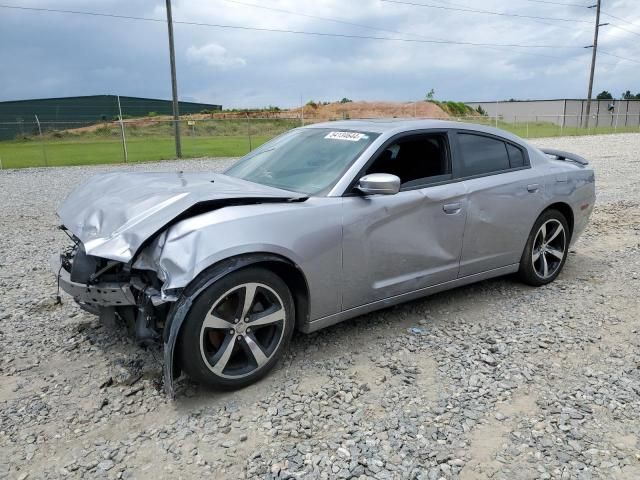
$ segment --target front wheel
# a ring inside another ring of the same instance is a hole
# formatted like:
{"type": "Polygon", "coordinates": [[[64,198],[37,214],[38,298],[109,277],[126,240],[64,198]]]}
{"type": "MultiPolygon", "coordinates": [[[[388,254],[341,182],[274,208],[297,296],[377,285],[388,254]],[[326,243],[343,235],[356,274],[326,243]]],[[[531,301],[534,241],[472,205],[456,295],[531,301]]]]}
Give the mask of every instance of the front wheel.
{"type": "Polygon", "coordinates": [[[184,371],[194,380],[219,388],[231,389],[240,388],[255,382],[272,369],[287,348],[294,329],[294,305],[290,291],[282,279],[269,270],[256,267],[250,267],[229,274],[206,289],[198,296],[185,320],[180,343],[180,354],[184,371]]]}
{"type": "Polygon", "coordinates": [[[532,229],[521,259],[519,274],[521,279],[529,285],[540,286],[552,282],[561,272],[567,257],[570,237],[568,225],[565,217],[561,212],[552,209],[544,212],[537,220],[532,229]]]}

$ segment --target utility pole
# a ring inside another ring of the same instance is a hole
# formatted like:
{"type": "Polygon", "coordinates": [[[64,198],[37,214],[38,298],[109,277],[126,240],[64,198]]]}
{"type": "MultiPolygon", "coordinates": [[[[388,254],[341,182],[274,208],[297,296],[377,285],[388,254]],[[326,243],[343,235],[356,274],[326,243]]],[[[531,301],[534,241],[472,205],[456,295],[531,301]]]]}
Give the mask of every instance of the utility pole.
{"type": "Polygon", "coordinates": [[[587,128],[589,127],[592,93],[595,68],[597,51],[598,41],[599,27],[603,25],[600,24],[600,18],[601,0],[597,0],[597,4],[587,8],[596,8],[596,15],[593,46],[591,46],[592,50],[592,57],[587,101],[586,112],[586,119],[584,119],[584,127],[587,128]]]}
{"type": "Polygon", "coordinates": [[[175,141],[176,157],[182,158],[180,127],[180,123],[177,81],[175,59],[174,37],[173,30],[173,25],[171,4],[171,0],[166,0],[166,5],[169,45],[172,88],[173,116],[175,141]]]}
{"type": "Polygon", "coordinates": [[[126,143],[125,127],[124,126],[122,112],[120,98],[118,94],[117,99],[117,101],[119,113],[119,120],[121,131],[121,135],[123,148],[124,158],[125,163],[128,163],[128,155],[126,143]]]}
{"type": "Polygon", "coordinates": [[[43,136],[43,134],[40,122],[38,117],[36,113],[35,115],[35,119],[38,127],[40,139],[41,139],[43,155],[45,163],[45,166],[48,166],[48,160],[46,148],[43,136]]]}

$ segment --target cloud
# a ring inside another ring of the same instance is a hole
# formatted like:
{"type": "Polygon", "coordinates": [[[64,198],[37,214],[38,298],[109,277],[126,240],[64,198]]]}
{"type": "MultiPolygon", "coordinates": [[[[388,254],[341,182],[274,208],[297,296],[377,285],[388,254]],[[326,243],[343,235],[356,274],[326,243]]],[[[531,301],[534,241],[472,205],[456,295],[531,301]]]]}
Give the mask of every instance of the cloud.
{"type": "MultiPolygon", "coordinates": [[[[570,46],[576,48],[524,48],[459,45],[312,36],[175,23],[174,27],[179,96],[231,107],[296,106],[303,100],[336,100],[344,97],[363,100],[419,100],[433,87],[439,100],[477,100],[585,97],[591,52],[583,47],[592,43],[594,14],[593,9],[528,2],[483,1],[482,10],[504,11],[525,15],[574,19],[578,23],[497,16],[375,1],[317,0],[311,3],[294,0],[173,0],[174,21],[377,37],[485,43],[570,46]]],[[[104,93],[169,99],[171,95],[166,23],[123,19],[0,9],[0,30],[2,34],[0,65],[11,66],[0,70],[0,100],[104,93]]],[[[637,35],[614,28],[615,23],[640,33],[640,29],[607,16],[608,26],[602,28],[594,91],[608,90],[617,95],[628,89],[639,90],[640,64],[608,56],[604,52],[635,59],[637,55],[637,35]]],[[[135,2],[128,0],[20,0],[26,6],[95,11],[163,20],[166,14],[163,1],[135,2]]],[[[604,11],[631,20],[640,16],[639,0],[612,0],[604,11]]],[[[478,7],[472,0],[456,0],[461,4],[478,7]]]]}
{"type": "Polygon", "coordinates": [[[94,69],[92,72],[95,76],[102,77],[119,77],[127,74],[126,70],[121,67],[107,65],[107,66],[102,67],[94,69]]]}
{"type": "Polygon", "coordinates": [[[199,47],[191,46],[186,50],[186,57],[188,61],[193,64],[203,64],[215,68],[227,69],[245,66],[247,62],[243,58],[233,56],[228,53],[227,49],[220,45],[215,43],[209,43],[199,47]]]}

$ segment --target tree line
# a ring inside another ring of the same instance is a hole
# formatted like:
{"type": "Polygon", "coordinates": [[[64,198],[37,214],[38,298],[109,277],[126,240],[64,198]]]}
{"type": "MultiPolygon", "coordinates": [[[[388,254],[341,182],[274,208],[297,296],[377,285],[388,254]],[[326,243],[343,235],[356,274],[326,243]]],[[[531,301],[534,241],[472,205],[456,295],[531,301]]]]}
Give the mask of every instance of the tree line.
{"type": "MultiPolygon", "coordinates": [[[[626,90],[628,91],[623,92],[620,98],[624,100],[640,99],[640,92],[634,95],[630,90],[626,90]]],[[[604,90],[595,97],[600,100],[613,100],[614,98],[612,94],[608,91],[604,90]]]]}

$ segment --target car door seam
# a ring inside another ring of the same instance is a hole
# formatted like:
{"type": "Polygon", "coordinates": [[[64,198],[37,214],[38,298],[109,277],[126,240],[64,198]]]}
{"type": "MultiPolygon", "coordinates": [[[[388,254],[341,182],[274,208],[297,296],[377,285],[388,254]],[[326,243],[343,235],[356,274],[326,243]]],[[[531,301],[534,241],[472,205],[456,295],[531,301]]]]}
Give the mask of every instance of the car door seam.
{"type": "Polygon", "coordinates": [[[467,182],[463,181],[464,188],[465,192],[461,203],[463,203],[464,225],[463,227],[462,238],[458,260],[458,267],[456,275],[456,279],[460,278],[461,264],[462,257],[464,250],[466,230],[467,226],[469,210],[469,191],[467,182]]]}

